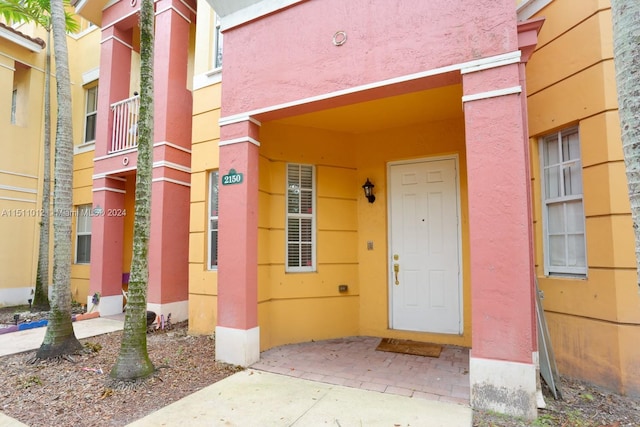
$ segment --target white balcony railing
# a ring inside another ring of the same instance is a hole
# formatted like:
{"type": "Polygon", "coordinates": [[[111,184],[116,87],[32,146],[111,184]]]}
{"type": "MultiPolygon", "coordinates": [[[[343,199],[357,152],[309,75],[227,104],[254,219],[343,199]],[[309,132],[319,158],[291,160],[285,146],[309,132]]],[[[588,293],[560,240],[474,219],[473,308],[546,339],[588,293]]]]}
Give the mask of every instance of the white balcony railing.
{"type": "Polygon", "coordinates": [[[136,148],[138,141],[138,131],[137,131],[139,112],[140,98],[138,94],[132,97],[115,103],[111,105],[113,117],[113,127],[111,143],[111,147],[108,153],[114,153],[130,149],[136,148]]]}

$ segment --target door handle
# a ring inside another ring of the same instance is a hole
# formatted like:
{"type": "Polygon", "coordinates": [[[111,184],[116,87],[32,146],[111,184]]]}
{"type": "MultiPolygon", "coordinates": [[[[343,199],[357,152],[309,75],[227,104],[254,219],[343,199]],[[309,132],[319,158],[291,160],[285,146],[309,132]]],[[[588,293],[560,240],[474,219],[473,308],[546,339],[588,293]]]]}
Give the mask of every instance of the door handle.
{"type": "Polygon", "coordinates": [[[400,268],[399,264],[398,263],[394,263],[393,266],[395,281],[395,285],[399,285],[398,275],[400,268]]]}

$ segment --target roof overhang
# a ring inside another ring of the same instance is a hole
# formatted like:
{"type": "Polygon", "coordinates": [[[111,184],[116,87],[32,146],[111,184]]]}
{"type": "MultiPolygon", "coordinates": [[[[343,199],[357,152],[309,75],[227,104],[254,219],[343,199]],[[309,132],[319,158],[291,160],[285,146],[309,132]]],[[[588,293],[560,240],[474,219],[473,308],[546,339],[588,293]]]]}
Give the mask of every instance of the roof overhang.
{"type": "Polygon", "coordinates": [[[23,34],[18,31],[0,24],[0,37],[16,44],[29,50],[33,52],[39,52],[43,50],[45,46],[45,42],[41,39],[33,39],[23,34]]]}
{"type": "Polygon", "coordinates": [[[537,18],[518,23],[517,29],[518,31],[518,40],[519,48],[522,54],[520,62],[527,63],[534,51],[537,44],[538,38],[537,38],[541,28],[546,18],[537,18]]]}
{"type": "Polygon", "coordinates": [[[221,29],[224,30],[241,25],[277,11],[307,0],[206,0],[221,19],[221,29]]]}
{"type": "Polygon", "coordinates": [[[116,2],[113,0],[77,0],[71,2],[75,7],[75,12],[79,15],[98,26],[102,26],[102,11],[112,3],[116,2]]]}

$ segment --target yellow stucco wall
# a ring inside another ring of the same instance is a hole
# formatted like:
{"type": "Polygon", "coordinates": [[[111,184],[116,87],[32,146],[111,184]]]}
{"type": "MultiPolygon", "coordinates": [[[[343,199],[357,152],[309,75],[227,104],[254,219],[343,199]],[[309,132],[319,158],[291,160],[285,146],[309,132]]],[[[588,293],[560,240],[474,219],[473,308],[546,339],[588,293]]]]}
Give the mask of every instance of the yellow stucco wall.
{"type": "MultiPolygon", "coordinates": [[[[74,146],[76,148],[74,156],[73,193],[73,204],[75,209],[78,205],[92,204],[93,166],[94,149],[92,144],[88,145],[84,142],[85,128],[86,96],[86,89],[100,84],[98,80],[89,80],[87,76],[99,69],[100,51],[100,28],[94,27],[83,32],[78,36],[68,37],[69,49],[69,62],[71,79],[74,146]]],[[[75,264],[76,242],[75,236],[76,230],[76,222],[74,217],[72,233],[73,240],[73,261],[71,271],[71,286],[72,296],[75,301],[82,303],[86,303],[89,290],[89,278],[90,268],[89,264],[75,264]]]]}
{"type": "Polygon", "coordinates": [[[208,223],[208,194],[209,188],[208,181],[210,171],[218,169],[219,164],[218,149],[219,133],[218,120],[220,116],[220,83],[194,90],[193,97],[192,154],[191,159],[191,196],[189,250],[189,329],[191,333],[200,334],[209,334],[215,331],[217,307],[217,271],[209,270],[206,262],[208,251],[207,241],[208,223]]]}
{"type": "MultiPolygon", "coordinates": [[[[263,123],[260,129],[258,255],[258,318],[261,334],[260,344],[262,350],[282,344],[354,335],[370,335],[403,338],[470,346],[471,332],[466,174],[463,119],[461,118],[400,127],[392,130],[355,134],[274,122],[263,123]],[[462,218],[462,259],[464,332],[461,336],[431,334],[392,330],[388,328],[389,320],[386,183],[388,162],[430,157],[431,156],[457,156],[459,163],[460,194],[462,218]],[[312,273],[285,273],[285,170],[288,162],[310,164],[316,166],[317,254],[317,271],[312,273]],[[368,176],[375,183],[376,203],[370,205],[363,196],[361,186],[368,176]],[[348,285],[349,291],[341,294],[337,287],[342,284],[348,285]],[[367,241],[374,241],[374,251],[367,251],[367,241]],[[389,143],[402,139],[403,144],[389,143]]],[[[190,331],[194,333],[212,333],[215,329],[217,306],[217,273],[206,269],[208,181],[209,172],[218,168],[218,152],[219,128],[211,125],[219,120],[220,85],[210,85],[194,92],[194,100],[189,268],[190,297],[189,301],[190,331]]]]}
{"type": "Polygon", "coordinates": [[[547,17],[539,36],[539,43],[526,69],[529,106],[529,126],[532,148],[532,166],[537,276],[545,297],[543,301],[560,374],[587,380],[618,391],[640,394],[640,376],[636,365],[640,357],[640,298],[636,278],[634,244],[618,121],[612,45],[611,14],[608,1],[600,0],[573,1],[569,0],[554,0],[537,15],[547,17]],[[538,137],[575,125],[579,127],[582,159],[588,271],[586,277],[572,277],[544,276],[543,232],[538,137]]]}
{"type": "MultiPolygon", "coordinates": [[[[4,242],[10,246],[0,250],[0,305],[27,304],[27,299],[32,297],[32,290],[35,284],[41,202],[42,120],[44,81],[44,51],[32,52],[4,39],[0,43],[0,100],[0,127],[2,131],[3,154],[0,159],[0,233],[4,242]],[[17,88],[17,100],[16,123],[11,124],[11,109],[12,91],[17,88]]],[[[34,27],[22,25],[19,30],[30,35],[34,34],[34,27]]]]}
{"type": "Polygon", "coordinates": [[[357,137],[358,164],[358,173],[357,177],[359,234],[358,238],[359,268],[359,278],[361,285],[360,334],[417,340],[466,346],[471,347],[471,298],[470,289],[467,188],[464,124],[461,118],[428,123],[361,135],[357,137]],[[463,334],[459,336],[410,332],[393,330],[388,327],[389,300],[388,295],[388,255],[387,178],[387,162],[452,155],[458,157],[458,170],[460,198],[461,228],[463,323],[463,334]],[[368,177],[375,183],[376,199],[375,204],[369,204],[362,196],[360,187],[368,177]],[[367,251],[367,241],[374,241],[374,251],[367,251]]]}
{"type": "Polygon", "coordinates": [[[358,335],[358,324],[360,283],[357,276],[358,261],[357,246],[357,199],[361,190],[357,181],[355,147],[348,135],[335,132],[265,122],[260,129],[260,194],[258,248],[258,283],[259,323],[261,327],[261,348],[268,348],[286,343],[323,339],[340,336],[358,335]],[[285,218],[286,166],[288,162],[310,164],[316,166],[317,256],[317,271],[312,273],[285,273],[285,218]],[[340,284],[349,285],[349,292],[342,294],[337,290],[340,284]]]}
{"type": "Polygon", "coordinates": [[[446,121],[428,123],[357,135],[274,123],[264,123],[261,128],[259,252],[259,322],[261,326],[261,348],[268,348],[287,343],[354,335],[368,335],[410,339],[470,346],[470,289],[468,279],[468,239],[464,142],[464,130],[462,118],[446,121]],[[459,160],[462,224],[464,334],[460,336],[421,333],[389,329],[388,241],[386,189],[388,162],[457,154],[459,160]],[[317,176],[317,271],[313,273],[285,273],[285,167],[288,162],[314,164],[317,176]],[[368,176],[375,184],[376,202],[371,204],[363,197],[361,186],[368,176]],[[349,292],[341,294],[337,289],[340,284],[349,285],[349,292]],[[374,250],[367,250],[367,241],[373,242],[374,250]],[[401,140],[402,144],[389,143],[401,140]]]}

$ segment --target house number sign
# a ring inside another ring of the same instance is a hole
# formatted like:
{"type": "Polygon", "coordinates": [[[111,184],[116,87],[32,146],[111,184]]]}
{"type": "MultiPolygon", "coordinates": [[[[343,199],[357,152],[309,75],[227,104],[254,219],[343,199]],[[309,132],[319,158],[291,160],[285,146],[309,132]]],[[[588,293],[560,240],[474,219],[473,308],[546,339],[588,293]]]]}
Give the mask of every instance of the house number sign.
{"type": "Polygon", "coordinates": [[[243,174],[241,173],[237,173],[234,169],[230,169],[229,174],[222,176],[222,185],[227,185],[238,184],[242,183],[243,179],[243,174]]]}

